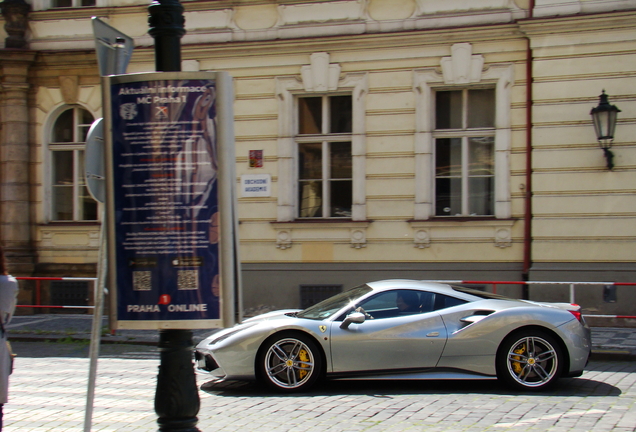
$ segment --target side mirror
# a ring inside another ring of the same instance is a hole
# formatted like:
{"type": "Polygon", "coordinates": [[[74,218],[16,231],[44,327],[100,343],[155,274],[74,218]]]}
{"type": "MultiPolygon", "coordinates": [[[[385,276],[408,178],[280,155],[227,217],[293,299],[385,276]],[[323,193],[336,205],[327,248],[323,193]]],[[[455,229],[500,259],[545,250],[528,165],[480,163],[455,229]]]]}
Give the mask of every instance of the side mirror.
{"type": "Polygon", "coordinates": [[[359,312],[352,312],[352,313],[346,316],[346,317],[340,326],[341,329],[348,329],[349,325],[353,323],[358,324],[362,324],[365,320],[365,316],[363,313],[359,312]]]}

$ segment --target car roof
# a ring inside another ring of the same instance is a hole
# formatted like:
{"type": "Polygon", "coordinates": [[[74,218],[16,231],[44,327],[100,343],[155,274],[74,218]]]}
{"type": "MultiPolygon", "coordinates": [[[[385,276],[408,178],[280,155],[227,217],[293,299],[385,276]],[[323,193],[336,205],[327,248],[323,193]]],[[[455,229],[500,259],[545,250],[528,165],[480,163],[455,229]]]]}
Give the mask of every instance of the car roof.
{"type": "Polygon", "coordinates": [[[450,285],[446,284],[414,280],[404,279],[391,279],[389,280],[385,280],[370,282],[366,284],[375,291],[382,291],[394,289],[410,289],[432,291],[442,293],[457,294],[450,285]]]}
{"type": "Polygon", "coordinates": [[[459,285],[456,290],[453,285],[443,283],[404,279],[392,279],[390,280],[384,280],[367,283],[368,286],[372,288],[373,293],[397,289],[408,289],[425,291],[442,294],[461,299],[471,302],[483,300],[514,301],[521,301],[494,294],[488,295],[481,295],[478,291],[474,290],[475,294],[472,294],[469,289],[460,289],[459,285]]]}

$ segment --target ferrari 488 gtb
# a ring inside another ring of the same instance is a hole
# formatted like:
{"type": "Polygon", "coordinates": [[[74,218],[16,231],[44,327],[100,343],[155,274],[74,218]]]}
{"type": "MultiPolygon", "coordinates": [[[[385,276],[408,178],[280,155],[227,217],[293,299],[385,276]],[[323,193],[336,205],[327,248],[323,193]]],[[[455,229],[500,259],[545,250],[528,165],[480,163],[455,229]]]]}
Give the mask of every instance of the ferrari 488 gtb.
{"type": "Polygon", "coordinates": [[[580,376],[587,362],[591,348],[589,328],[582,318],[579,306],[559,303],[541,303],[511,299],[489,293],[456,286],[407,280],[387,280],[362,285],[341,293],[304,310],[286,310],[268,313],[248,319],[234,327],[218,331],[197,345],[195,354],[199,371],[207,371],[217,380],[260,380],[275,389],[283,391],[304,391],[321,379],[498,379],[518,389],[546,389],[561,377],[580,376]]]}

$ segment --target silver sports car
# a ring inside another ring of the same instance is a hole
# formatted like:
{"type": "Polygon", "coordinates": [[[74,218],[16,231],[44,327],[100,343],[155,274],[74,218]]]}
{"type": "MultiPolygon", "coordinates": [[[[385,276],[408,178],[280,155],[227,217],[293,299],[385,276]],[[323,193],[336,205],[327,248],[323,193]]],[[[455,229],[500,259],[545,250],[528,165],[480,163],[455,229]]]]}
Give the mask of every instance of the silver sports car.
{"type": "Polygon", "coordinates": [[[409,280],[386,280],[362,285],[341,293],[304,310],[286,310],[267,313],[215,333],[197,345],[195,355],[198,371],[209,372],[216,380],[260,380],[274,389],[287,392],[306,390],[321,379],[499,379],[515,388],[531,390],[544,389],[554,384],[558,378],[580,376],[588,360],[591,348],[589,327],[585,324],[578,305],[555,303],[540,303],[506,298],[498,295],[462,287],[409,280]]]}

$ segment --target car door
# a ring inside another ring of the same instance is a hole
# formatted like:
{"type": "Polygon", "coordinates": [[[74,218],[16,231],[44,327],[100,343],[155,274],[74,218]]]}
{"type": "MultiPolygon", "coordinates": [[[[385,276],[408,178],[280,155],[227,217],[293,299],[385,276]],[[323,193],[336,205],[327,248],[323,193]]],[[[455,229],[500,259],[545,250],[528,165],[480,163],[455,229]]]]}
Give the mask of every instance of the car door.
{"type": "Polygon", "coordinates": [[[443,351],[447,338],[447,332],[440,315],[436,312],[418,312],[402,314],[390,305],[392,301],[394,306],[400,290],[393,292],[385,292],[361,305],[369,315],[363,324],[350,324],[346,329],[340,328],[341,321],[333,322],[331,328],[331,350],[333,373],[342,373],[358,371],[391,371],[421,369],[435,367],[443,351]]]}

